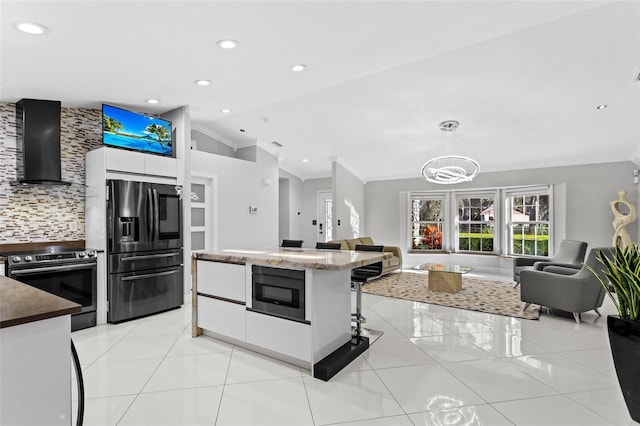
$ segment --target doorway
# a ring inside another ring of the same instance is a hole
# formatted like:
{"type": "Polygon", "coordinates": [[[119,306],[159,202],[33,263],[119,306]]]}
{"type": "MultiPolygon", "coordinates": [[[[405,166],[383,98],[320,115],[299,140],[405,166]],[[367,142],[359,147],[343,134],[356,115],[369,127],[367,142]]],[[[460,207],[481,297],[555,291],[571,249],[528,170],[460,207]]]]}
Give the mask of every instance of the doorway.
{"type": "Polygon", "coordinates": [[[206,176],[202,175],[191,175],[191,189],[190,193],[191,199],[190,207],[191,221],[191,251],[200,250],[215,250],[216,245],[215,232],[215,225],[217,215],[215,209],[216,205],[215,200],[215,177],[211,175],[206,176]]]}
{"type": "Polygon", "coordinates": [[[322,242],[332,241],[333,237],[332,214],[332,208],[333,204],[332,199],[332,191],[318,191],[317,202],[317,206],[318,210],[317,215],[318,219],[317,232],[317,241],[322,242]]]}

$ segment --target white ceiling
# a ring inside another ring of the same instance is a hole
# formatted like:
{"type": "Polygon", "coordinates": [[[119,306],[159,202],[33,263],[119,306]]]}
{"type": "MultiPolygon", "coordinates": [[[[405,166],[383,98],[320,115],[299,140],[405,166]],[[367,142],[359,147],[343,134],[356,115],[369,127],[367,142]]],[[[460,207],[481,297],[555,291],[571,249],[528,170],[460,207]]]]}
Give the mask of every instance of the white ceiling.
{"type": "Polygon", "coordinates": [[[14,102],[22,98],[56,99],[65,106],[99,108],[102,102],[156,114],[187,104],[195,127],[238,147],[257,143],[278,155],[283,169],[304,179],[330,176],[332,157],[365,180],[418,176],[424,161],[443,152],[439,122],[453,118],[461,122],[457,143],[446,149],[475,158],[484,171],[629,160],[640,162],[640,83],[633,80],[640,71],[640,1],[503,1],[217,1],[0,1],[0,101],[14,102]],[[50,28],[46,36],[32,36],[17,32],[11,23],[30,20],[50,28]],[[241,44],[230,52],[216,47],[216,41],[227,38],[238,40],[241,44]],[[305,72],[293,73],[289,67],[300,62],[309,66],[305,72]],[[210,79],[213,85],[199,88],[193,80],[210,79]],[[160,98],[157,107],[143,103],[147,98],[160,98]],[[220,114],[221,108],[232,108],[232,114],[220,114]],[[270,142],[277,141],[284,146],[277,150],[270,142]],[[608,109],[596,110],[598,104],[608,104],[608,109]]]}

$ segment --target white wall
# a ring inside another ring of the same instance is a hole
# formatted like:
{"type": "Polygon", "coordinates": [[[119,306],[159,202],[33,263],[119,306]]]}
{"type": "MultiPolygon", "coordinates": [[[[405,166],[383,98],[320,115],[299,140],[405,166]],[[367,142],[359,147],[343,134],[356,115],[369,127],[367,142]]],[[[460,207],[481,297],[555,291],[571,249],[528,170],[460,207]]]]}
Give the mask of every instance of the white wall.
{"type": "MultiPolygon", "coordinates": [[[[177,181],[178,185],[182,185],[186,194],[189,194],[191,185],[191,175],[186,171],[190,170],[191,120],[187,107],[179,107],[175,109],[162,114],[162,118],[171,121],[174,131],[174,140],[176,152],[176,159],[178,160],[177,175],[177,181]]],[[[183,270],[184,295],[190,293],[191,285],[191,256],[190,252],[191,242],[191,236],[190,229],[191,225],[190,204],[190,197],[183,197],[183,270]]]]}
{"type": "Polygon", "coordinates": [[[290,189],[289,180],[281,177],[279,180],[279,197],[278,201],[279,207],[279,233],[278,240],[281,241],[284,239],[293,239],[290,235],[289,222],[290,218],[289,201],[289,187],[290,189]]]}
{"type": "Polygon", "coordinates": [[[191,151],[191,168],[195,170],[215,174],[217,183],[217,228],[212,231],[217,234],[217,250],[231,248],[261,248],[278,246],[278,163],[276,157],[258,148],[256,155],[257,162],[248,161],[201,152],[191,151]],[[258,210],[257,214],[250,214],[249,206],[256,206],[258,210]],[[265,183],[265,179],[271,183],[265,183]]]}
{"type": "Polygon", "coordinates": [[[317,201],[318,191],[330,191],[332,187],[332,178],[318,178],[316,179],[309,179],[302,182],[301,189],[301,217],[302,239],[304,240],[303,247],[314,247],[317,240],[317,225],[313,225],[313,220],[318,220],[317,213],[317,201]]]}
{"type": "Polygon", "coordinates": [[[279,240],[288,239],[304,240],[303,233],[302,198],[302,180],[296,176],[289,173],[283,170],[279,170],[279,185],[280,191],[279,195],[280,215],[279,240]]]}
{"type": "Polygon", "coordinates": [[[333,163],[333,182],[332,186],[333,194],[333,219],[334,239],[348,239],[367,235],[365,225],[365,184],[355,175],[335,160],[333,163]]]}
{"type": "MultiPolygon", "coordinates": [[[[637,205],[640,195],[634,184],[632,171],[636,166],[631,161],[587,165],[481,173],[473,182],[462,185],[448,185],[446,189],[485,188],[548,183],[561,184],[554,203],[565,202],[565,217],[558,217],[557,211],[555,219],[559,221],[559,232],[563,238],[587,241],[590,247],[608,245],[612,243],[613,228],[611,224],[613,217],[608,202],[617,198],[618,189],[628,189],[628,201],[637,205]],[[562,192],[566,194],[563,201],[562,192]]],[[[367,182],[365,188],[367,208],[366,225],[367,232],[376,243],[400,246],[403,251],[405,266],[428,261],[445,261],[462,263],[492,268],[509,268],[511,264],[496,256],[481,256],[465,254],[457,255],[427,255],[407,254],[404,242],[408,215],[402,204],[402,191],[419,191],[444,189],[438,185],[429,183],[419,178],[367,182]]],[[[636,222],[628,227],[630,235],[638,235],[638,223],[636,222]]]]}

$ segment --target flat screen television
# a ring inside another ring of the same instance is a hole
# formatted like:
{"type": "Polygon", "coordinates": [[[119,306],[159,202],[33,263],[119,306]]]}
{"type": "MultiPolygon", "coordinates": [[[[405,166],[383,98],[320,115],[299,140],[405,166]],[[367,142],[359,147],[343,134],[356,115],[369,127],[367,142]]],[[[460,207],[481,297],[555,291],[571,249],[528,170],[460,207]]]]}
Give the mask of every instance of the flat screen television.
{"type": "Polygon", "coordinates": [[[107,146],[149,153],[171,157],[175,157],[172,138],[172,123],[166,120],[104,104],[102,104],[102,124],[103,144],[107,146]]]}

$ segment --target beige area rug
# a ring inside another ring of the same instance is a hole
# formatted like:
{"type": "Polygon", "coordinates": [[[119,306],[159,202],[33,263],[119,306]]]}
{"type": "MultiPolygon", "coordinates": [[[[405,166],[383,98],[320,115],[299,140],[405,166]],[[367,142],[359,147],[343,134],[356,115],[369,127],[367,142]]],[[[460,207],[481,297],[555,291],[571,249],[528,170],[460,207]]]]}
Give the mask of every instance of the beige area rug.
{"type": "Polygon", "coordinates": [[[523,303],[520,299],[520,288],[513,288],[514,284],[498,281],[463,277],[462,291],[456,293],[436,292],[428,290],[428,273],[405,272],[399,273],[391,273],[364,285],[362,289],[364,293],[416,301],[457,308],[507,316],[529,319],[539,319],[541,306],[533,304],[523,313],[522,309],[523,303]]]}

